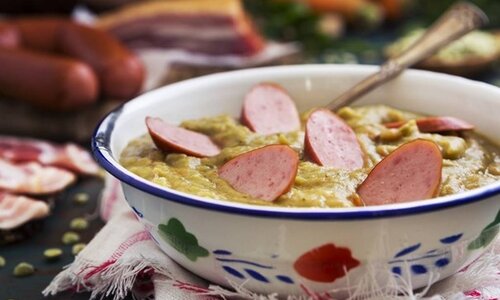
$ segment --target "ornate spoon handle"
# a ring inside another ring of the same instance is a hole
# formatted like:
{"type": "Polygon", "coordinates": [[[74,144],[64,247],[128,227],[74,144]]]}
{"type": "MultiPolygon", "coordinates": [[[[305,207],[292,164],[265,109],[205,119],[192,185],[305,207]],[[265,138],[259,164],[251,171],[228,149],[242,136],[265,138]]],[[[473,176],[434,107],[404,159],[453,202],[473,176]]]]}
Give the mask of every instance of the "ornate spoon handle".
{"type": "Polygon", "coordinates": [[[399,75],[402,71],[420,61],[430,56],[438,50],[473,30],[486,24],[488,20],[485,14],[478,7],[466,2],[460,2],[454,5],[441,16],[426,32],[423,36],[419,39],[409,48],[398,56],[389,60],[383,64],[378,72],[369,76],[342,94],[327,105],[326,108],[333,110],[348,105],[360,97],[379,86],[399,75]]]}

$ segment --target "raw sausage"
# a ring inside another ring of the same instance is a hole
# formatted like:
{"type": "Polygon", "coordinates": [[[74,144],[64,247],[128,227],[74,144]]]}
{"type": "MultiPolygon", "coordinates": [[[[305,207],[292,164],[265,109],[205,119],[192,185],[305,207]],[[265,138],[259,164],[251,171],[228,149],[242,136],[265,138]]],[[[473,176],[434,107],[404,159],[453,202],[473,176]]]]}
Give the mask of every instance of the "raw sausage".
{"type": "Polygon", "coordinates": [[[56,54],[58,51],[58,36],[60,28],[61,28],[72,21],[63,18],[45,17],[31,17],[25,18],[14,19],[8,22],[11,24],[18,30],[21,47],[40,52],[56,54]]]}
{"type": "Polygon", "coordinates": [[[361,199],[365,205],[376,205],[407,202],[431,198],[438,193],[441,180],[442,164],[442,156],[439,148],[434,142],[418,139],[402,145],[391,153],[376,165],[362,184],[358,187],[357,192],[361,199]]]}
{"type": "Polygon", "coordinates": [[[252,88],[246,95],[244,101],[242,109],[241,118],[242,123],[256,133],[269,134],[293,131],[300,129],[300,120],[298,112],[294,102],[284,89],[277,84],[267,83],[260,83],[252,88]]]}
{"type": "Polygon", "coordinates": [[[169,152],[178,152],[198,157],[207,157],[214,156],[220,153],[220,148],[207,136],[201,133],[168,124],[159,118],[147,117],[146,120],[146,125],[151,136],[156,146],[161,150],[169,152]]]}
{"type": "Polygon", "coordinates": [[[118,42],[115,38],[101,30],[84,25],[75,23],[68,19],[47,17],[23,18],[0,23],[0,48],[16,48],[21,54],[14,52],[1,52],[5,59],[10,59],[11,55],[14,62],[3,71],[3,75],[0,79],[0,91],[13,98],[27,101],[44,108],[63,111],[78,108],[83,105],[95,102],[100,95],[107,99],[120,100],[129,100],[140,92],[144,76],[143,66],[137,57],[118,42]],[[92,76],[85,75],[88,81],[80,84],[75,84],[75,77],[81,79],[82,75],[68,74],[61,75],[61,63],[56,65],[56,60],[66,60],[66,71],[69,60],[73,62],[73,69],[77,68],[74,63],[79,62],[79,69],[91,70],[92,76]],[[43,81],[57,91],[64,90],[64,93],[49,92],[48,88],[41,93],[24,90],[39,81],[43,81]],[[30,69],[32,63],[42,67],[48,72],[46,78],[39,72],[30,73],[25,70],[30,69]],[[94,93],[89,88],[89,77],[93,77],[92,81],[97,81],[94,93]],[[2,81],[11,76],[11,72],[17,78],[13,86],[12,80],[2,81]],[[26,63],[18,59],[19,55],[26,57],[31,54],[26,63]],[[72,82],[74,91],[67,91],[68,82],[72,82]],[[59,107],[57,103],[63,103],[72,104],[59,107]],[[82,95],[78,95],[81,87],[84,91],[82,95]],[[4,85],[10,87],[4,93],[4,85]],[[58,78],[70,78],[66,81],[58,78]],[[57,98],[65,97],[64,101],[57,98]],[[87,98],[92,94],[91,100],[87,98]]]}
{"type": "Polygon", "coordinates": [[[318,109],[310,114],[306,124],[304,150],[312,161],[323,166],[353,170],[362,168],[364,164],[364,154],[354,132],[343,120],[327,109],[318,109]]]}
{"type": "MultiPolygon", "coordinates": [[[[442,116],[440,117],[429,117],[417,119],[416,122],[418,127],[421,132],[432,133],[447,131],[459,131],[470,130],[474,129],[474,125],[471,124],[463,120],[454,117],[442,116]]],[[[401,121],[397,122],[393,122],[383,124],[388,128],[396,128],[400,127],[406,123],[405,121],[401,121]]]]}
{"type": "Polygon", "coordinates": [[[299,160],[298,154],[291,148],[285,145],[270,145],[242,154],[232,159],[219,168],[219,176],[226,181],[236,190],[254,197],[268,201],[273,201],[283,194],[287,193],[292,187],[297,173],[299,160]]]}
{"type": "Polygon", "coordinates": [[[93,71],[89,66],[74,59],[61,57],[20,49],[14,49],[0,48],[0,65],[2,69],[0,73],[0,93],[13,98],[25,100],[41,108],[63,111],[73,110],[76,108],[87,105],[95,101],[98,93],[98,83],[93,71]]]}
{"type": "Polygon", "coordinates": [[[61,53],[83,61],[91,66],[96,73],[100,83],[102,94],[105,98],[121,100],[129,100],[140,92],[144,76],[144,71],[143,66],[139,59],[123,46],[113,37],[102,30],[74,23],[68,21],[68,24],[60,28],[58,48],[61,53]]]}

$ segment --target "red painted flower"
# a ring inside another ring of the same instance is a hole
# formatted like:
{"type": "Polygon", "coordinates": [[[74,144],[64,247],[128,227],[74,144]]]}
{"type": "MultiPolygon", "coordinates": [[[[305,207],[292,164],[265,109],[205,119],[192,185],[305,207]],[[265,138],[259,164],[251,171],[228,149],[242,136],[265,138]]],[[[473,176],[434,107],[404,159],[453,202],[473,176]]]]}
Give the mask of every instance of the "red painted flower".
{"type": "Polygon", "coordinates": [[[295,270],[302,276],[310,280],[320,282],[333,282],[337,279],[345,276],[346,272],[347,271],[358,266],[360,262],[351,256],[351,252],[348,248],[336,247],[332,242],[306,252],[295,261],[294,266],[295,270]]]}

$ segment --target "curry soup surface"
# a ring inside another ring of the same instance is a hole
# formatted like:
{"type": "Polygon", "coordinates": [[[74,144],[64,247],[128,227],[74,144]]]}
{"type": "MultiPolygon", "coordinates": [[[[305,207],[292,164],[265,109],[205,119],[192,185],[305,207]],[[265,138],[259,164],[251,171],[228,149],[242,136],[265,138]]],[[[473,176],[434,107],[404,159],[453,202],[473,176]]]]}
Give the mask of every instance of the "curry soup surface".
{"type": "Polygon", "coordinates": [[[433,141],[440,147],[443,157],[442,178],[439,195],[441,196],[458,193],[493,183],[500,179],[500,151],[483,138],[472,132],[463,132],[459,135],[449,135],[420,133],[414,119],[419,115],[399,110],[383,105],[344,107],[336,113],[353,128],[365,154],[364,168],[352,171],[320,166],[307,160],[303,153],[304,133],[303,128],[309,112],[302,114],[302,130],[263,136],[253,132],[228,115],[185,121],[179,126],[209,135],[222,149],[219,155],[207,158],[198,158],[178,153],[165,153],[157,149],[148,134],[131,141],[122,152],[120,162],[124,167],[137,175],[160,185],[184,192],[213,199],[220,199],[251,204],[293,207],[352,207],[360,204],[355,190],[363,181],[371,170],[378,162],[403,143],[419,138],[433,141]],[[273,202],[256,199],[235,190],[217,175],[218,167],[238,155],[269,144],[281,144],[288,145],[298,152],[301,159],[292,189],[273,202]],[[382,123],[411,120],[398,129],[387,129],[382,123]]]}

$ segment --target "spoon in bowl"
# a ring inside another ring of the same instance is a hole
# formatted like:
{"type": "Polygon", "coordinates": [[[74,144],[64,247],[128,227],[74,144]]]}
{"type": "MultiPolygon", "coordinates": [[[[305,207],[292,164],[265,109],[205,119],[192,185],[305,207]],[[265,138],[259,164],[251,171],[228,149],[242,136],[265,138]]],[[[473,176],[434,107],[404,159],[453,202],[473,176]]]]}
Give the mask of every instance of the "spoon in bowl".
{"type": "Polygon", "coordinates": [[[380,66],[380,70],[364,79],[329,103],[326,108],[334,111],[341,107],[348,105],[372,90],[396,77],[407,68],[432,55],[440,49],[465,35],[471,31],[488,23],[488,19],[484,12],[477,7],[467,2],[459,2],[446,11],[425,33],[424,35],[413,44],[405,51],[398,56],[390,59],[380,66]]]}

